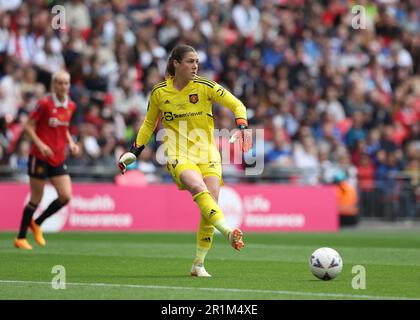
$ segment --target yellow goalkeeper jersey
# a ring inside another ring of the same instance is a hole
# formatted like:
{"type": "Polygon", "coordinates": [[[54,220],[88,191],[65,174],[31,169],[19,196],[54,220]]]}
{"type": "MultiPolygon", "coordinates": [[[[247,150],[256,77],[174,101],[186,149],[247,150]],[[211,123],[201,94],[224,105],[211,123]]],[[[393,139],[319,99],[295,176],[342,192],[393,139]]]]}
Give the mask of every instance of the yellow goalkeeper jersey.
{"type": "Polygon", "coordinates": [[[158,118],[161,118],[164,129],[164,144],[168,162],[192,162],[197,164],[201,163],[220,162],[220,154],[216,147],[214,137],[214,125],[212,109],[212,102],[216,102],[232,110],[236,119],[247,119],[246,109],[242,102],[220,85],[208,79],[198,76],[192,80],[180,91],[173,86],[173,79],[169,78],[153,87],[149,101],[146,117],[137,134],[136,143],[139,146],[147,144],[156,127],[158,118]]]}

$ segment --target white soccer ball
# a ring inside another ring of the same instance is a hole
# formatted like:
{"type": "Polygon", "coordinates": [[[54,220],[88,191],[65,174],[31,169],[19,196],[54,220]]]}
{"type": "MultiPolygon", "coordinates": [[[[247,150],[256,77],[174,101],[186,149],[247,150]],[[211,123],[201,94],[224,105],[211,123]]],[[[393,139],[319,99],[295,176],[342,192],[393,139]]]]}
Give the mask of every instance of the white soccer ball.
{"type": "Polygon", "coordinates": [[[119,161],[124,163],[124,164],[128,166],[129,165],[135,161],[137,160],[137,158],[134,154],[130,152],[126,152],[120,157],[119,161]]]}
{"type": "Polygon", "coordinates": [[[343,266],[343,262],[341,257],[339,253],[335,250],[327,247],[323,247],[316,250],[311,254],[309,261],[309,266],[312,273],[318,278],[325,281],[333,279],[337,277],[341,273],[343,266]]]}

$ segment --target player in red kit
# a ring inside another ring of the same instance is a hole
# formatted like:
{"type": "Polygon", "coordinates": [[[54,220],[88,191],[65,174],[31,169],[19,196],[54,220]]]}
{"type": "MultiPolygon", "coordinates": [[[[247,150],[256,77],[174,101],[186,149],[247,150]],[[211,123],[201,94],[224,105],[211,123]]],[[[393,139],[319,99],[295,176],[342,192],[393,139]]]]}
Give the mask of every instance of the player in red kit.
{"type": "Polygon", "coordinates": [[[66,149],[67,143],[72,154],[76,154],[80,151],[78,146],[73,140],[68,129],[71,118],[76,108],[75,103],[70,100],[68,96],[70,85],[70,75],[64,71],[59,71],[52,76],[52,94],[40,99],[37,106],[31,113],[24,129],[33,142],[28,163],[28,172],[30,180],[30,200],[24,209],[18,236],[14,241],[15,247],[29,250],[33,248],[26,239],[26,235],[28,227],[33,231],[35,240],[41,247],[46,245],[40,226],[45,220],[66,205],[70,200],[72,195],[71,180],[65,163],[66,155],[66,149]],[[32,217],[42,199],[47,177],[57,191],[58,196],[35,221],[32,217]]]}

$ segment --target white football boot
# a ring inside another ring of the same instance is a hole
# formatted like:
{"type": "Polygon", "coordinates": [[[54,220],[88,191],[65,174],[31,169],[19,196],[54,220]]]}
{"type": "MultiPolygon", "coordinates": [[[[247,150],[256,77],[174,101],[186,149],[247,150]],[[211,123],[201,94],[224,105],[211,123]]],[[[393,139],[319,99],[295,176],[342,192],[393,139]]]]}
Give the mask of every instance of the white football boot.
{"type": "Polygon", "coordinates": [[[199,264],[193,264],[192,266],[190,275],[192,276],[201,277],[211,277],[211,276],[205,269],[203,264],[201,263],[199,264]]]}

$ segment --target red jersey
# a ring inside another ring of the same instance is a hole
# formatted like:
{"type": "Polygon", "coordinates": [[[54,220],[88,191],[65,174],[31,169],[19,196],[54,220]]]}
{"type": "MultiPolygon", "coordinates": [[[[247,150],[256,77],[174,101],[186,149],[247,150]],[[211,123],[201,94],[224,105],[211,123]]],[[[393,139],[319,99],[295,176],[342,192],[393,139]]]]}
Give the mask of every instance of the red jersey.
{"type": "Polygon", "coordinates": [[[31,119],[35,120],[35,132],[41,140],[43,142],[51,148],[54,154],[49,158],[42,156],[38,148],[33,143],[30,154],[35,157],[41,160],[46,161],[53,166],[57,166],[63,163],[66,157],[66,146],[68,142],[67,135],[69,124],[76,107],[75,103],[68,99],[62,104],[54,95],[49,95],[39,100],[37,107],[33,110],[29,116],[31,119]]]}

